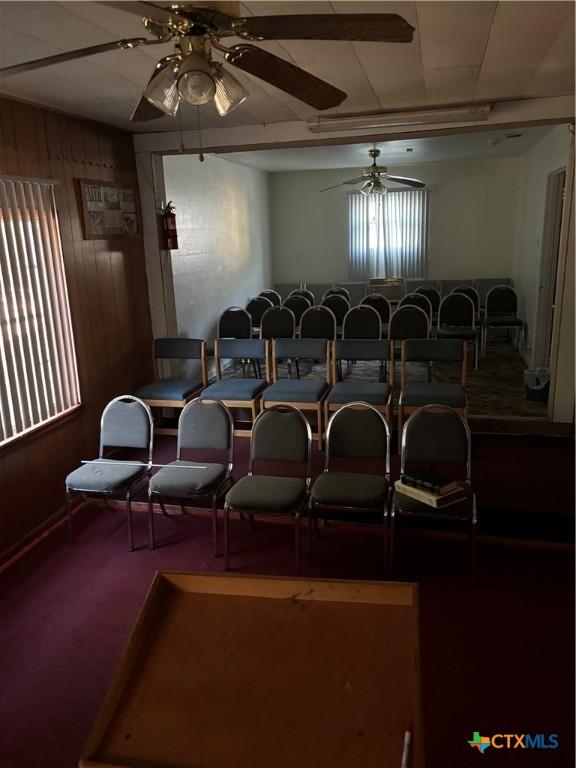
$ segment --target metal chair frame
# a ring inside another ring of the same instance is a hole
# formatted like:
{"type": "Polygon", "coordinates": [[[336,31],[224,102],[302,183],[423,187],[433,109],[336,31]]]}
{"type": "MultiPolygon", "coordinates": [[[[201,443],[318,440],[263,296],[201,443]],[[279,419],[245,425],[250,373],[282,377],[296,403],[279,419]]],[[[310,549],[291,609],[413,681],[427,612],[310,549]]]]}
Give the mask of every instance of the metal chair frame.
{"type": "MultiPolygon", "coordinates": [[[[516,300],[516,310],[514,314],[510,313],[502,313],[495,316],[501,318],[509,316],[512,319],[519,319],[517,313],[518,309],[518,296],[516,291],[511,285],[505,284],[499,284],[488,290],[486,294],[484,316],[482,320],[481,347],[483,356],[485,356],[487,349],[488,331],[490,327],[490,319],[488,314],[489,308],[489,298],[492,291],[505,289],[513,294],[516,300]]],[[[525,326],[523,322],[521,326],[516,324],[508,326],[500,324],[492,327],[507,329],[509,332],[512,328],[516,330],[516,347],[520,347],[520,339],[524,344],[525,336],[525,326]]]]}
{"type": "MultiPolygon", "coordinates": [[[[133,491],[148,475],[152,466],[153,454],[154,421],[151,409],[143,400],[132,395],[120,395],[111,400],[105,407],[101,415],[100,424],[99,454],[96,462],[104,460],[104,450],[105,446],[102,434],[106,416],[111,407],[118,402],[129,401],[139,403],[146,412],[149,422],[148,462],[142,465],[142,473],[131,482],[110,492],[78,488],[70,489],[66,486],[66,505],[69,543],[74,543],[73,522],[72,518],[74,494],[80,494],[83,498],[90,497],[101,497],[107,500],[115,496],[120,491],[125,493],[127,513],[129,550],[134,552],[133,526],[131,500],[133,491]]],[[[119,462],[133,464],[136,462],[119,462]]],[[[109,446],[113,447],[123,447],[121,446],[109,446]]]]}
{"type": "Polygon", "coordinates": [[[359,338],[382,339],[382,327],[380,316],[377,310],[369,305],[361,304],[349,309],[344,318],[342,326],[342,339],[351,338],[359,338]],[[378,327],[378,334],[376,337],[372,336],[368,337],[347,336],[346,330],[346,326],[348,319],[351,315],[357,315],[361,313],[365,314],[367,312],[376,316],[378,327]]]}
{"type": "Polygon", "coordinates": [[[398,303],[398,309],[406,305],[419,307],[426,313],[429,319],[430,327],[432,326],[433,316],[433,311],[432,304],[429,298],[423,294],[419,293],[415,291],[404,296],[398,303]],[[426,310],[417,302],[423,301],[426,307],[426,310]]]}
{"type": "Polygon", "coordinates": [[[249,314],[251,318],[252,332],[252,336],[259,337],[261,318],[265,311],[274,306],[274,305],[270,299],[264,296],[259,295],[250,299],[249,300],[246,305],[246,310],[249,314]],[[258,302],[258,304],[265,302],[267,302],[267,307],[266,304],[259,315],[253,315],[248,308],[252,302],[258,302]]]}
{"type": "Polygon", "coordinates": [[[292,290],[287,296],[297,295],[302,296],[306,298],[310,301],[312,307],[316,304],[316,299],[314,293],[308,289],[304,288],[298,288],[292,290]]]}
{"type": "Polygon", "coordinates": [[[252,326],[252,320],[250,315],[245,308],[238,306],[230,306],[223,311],[219,317],[217,333],[218,338],[251,338],[252,326]],[[238,313],[240,315],[244,316],[248,323],[248,335],[237,336],[239,335],[229,336],[223,335],[221,331],[221,325],[223,318],[229,313],[238,313]]]}
{"type": "MultiPolygon", "coordinates": [[[[437,323],[437,332],[439,336],[442,329],[442,310],[445,303],[450,301],[452,297],[456,295],[465,297],[470,303],[472,311],[471,314],[471,322],[470,326],[451,326],[454,327],[459,327],[470,328],[474,333],[476,329],[476,309],[474,305],[474,301],[465,293],[458,293],[458,291],[454,291],[442,298],[439,307],[437,323]]],[[[474,347],[474,365],[476,371],[478,368],[479,350],[481,341],[476,334],[473,341],[474,347]]],[[[449,330],[450,326],[445,329],[449,330]]]]}
{"type": "Polygon", "coordinates": [[[347,300],[350,305],[351,303],[350,292],[346,288],[342,287],[334,287],[327,289],[324,293],[322,297],[322,301],[327,297],[333,295],[337,295],[341,296],[347,300]]]}
{"type": "Polygon", "coordinates": [[[276,291],[272,289],[263,289],[259,294],[260,297],[268,298],[274,306],[280,306],[282,303],[282,299],[280,294],[276,291]]]}
{"type": "MultiPolygon", "coordinates": [[[[254,468],[254,432],[257,437],[257,426],[260,420],[269,417],[271,413],[279,411],[291,411],[298,414],[305,427],[306,435],[306,471],[305,482],[306,492],[301,504],[292,516],[294,523],[294,544],[297,572],[300,573],[301,565],[301,549],[300,520],[307,507],[307,502],[311,484],[311,473],[312,459],[311,455],[312,441],[312,434],[310,424],[298,408],[291,404],[274,404],[261,412],[255,421],[250,446],[250,455],[247,476],[255,475],[254,468]]],[[[237,511],[226,499],[224,506],[224,570],[230,570],[230,551],[229,518],[230,512],[237,511]]],[[[259,510],[243,510],[238,510],[240,514],[244,513],[249,515],[252,520],[255,515],[267,514],[259,510]]],[[[282,515],[286,517],[286,513],[279,512],[267,513],[271,516],[282,515]]]]}
{"type": "MultiPolygon", "coordinates": [[[[180,424],[187,409],[195,405],[210,404],[215,404],[225,412],[229,426],[229,443],[226,474],[222,480],[215,483],[202,493],[196,493],[185,496],[162,494],[153,491],[149,485],[148,494],[149,546],[151,550],[155,548],[154,514],[153,507],[155,502],[159,503],[163,514],[169,517],[164,504],[165,499],[177,500],[181,506],[183,501],[190,499],[211,498],[212,510],[213,548],[215,557],[219,557],[218,516],[217,501],[233,483],[232,475],[234,463],[234,423],[232,414],[229,408],[221,401],[212,401],[196,398],[187,404],[180,414],[177,441],[176,460],[181,460],[182,449],[181,442],[180,424]]],[[[184,472],[188,468],[182,468],[184,472]]]]}

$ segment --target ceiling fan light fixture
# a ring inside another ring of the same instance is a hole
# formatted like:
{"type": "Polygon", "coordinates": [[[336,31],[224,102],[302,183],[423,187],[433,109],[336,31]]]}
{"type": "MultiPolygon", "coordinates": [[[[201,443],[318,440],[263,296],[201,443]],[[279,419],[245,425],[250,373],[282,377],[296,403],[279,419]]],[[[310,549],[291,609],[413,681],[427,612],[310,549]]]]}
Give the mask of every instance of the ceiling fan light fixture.
{"type": "Polygon", "coordinates": [[[228,114],[243,103],[249,95],[248,92],[237,79],[221,66],[218,66],[216,70],[216,88],[214,96],[214,102],[219,115],[224,116],[228,114]]]}
{"type": "Polygon", "coordinates": [[[199,53],[194,52],[185,57],[179,69],[177,86],[180,97],[190,104],[197,106],[206,104],[214,98],[216,91],[216,73],[210,62],[199,53]]]}
{"type": "Polygon", "coordinates": [[[174,61],[164,66],[160,67],[151,79],[143,94],[148,101],[164,113],[171,116],[175,116],[177,112],[180,100],[177,84],[178,76],[178,62],[174,61]]]}
{"type": "Polygon", "coordinates": [[[383,185],[379,179],[370,179],[360,188],[359,192],[365,196],[381,196],[387,192],[387,188],[383,185]]]}

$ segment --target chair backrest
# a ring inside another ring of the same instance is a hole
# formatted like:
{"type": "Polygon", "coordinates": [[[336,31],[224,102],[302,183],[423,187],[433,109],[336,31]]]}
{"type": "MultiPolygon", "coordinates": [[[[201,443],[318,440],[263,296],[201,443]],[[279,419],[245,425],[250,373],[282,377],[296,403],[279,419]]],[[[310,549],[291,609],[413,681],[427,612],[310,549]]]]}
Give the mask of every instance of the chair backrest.
{"type": "Polygon", "coordinates": [[[300,337],[311,339],[313,338],[320,339],[335,340],[336,336],[337,323],[335,315],[328,307],[322,306],[312,306],[303,313],[300,324],[300,337]]]}
{"type": "Polygon", "coordinates": [[[400,307],[393,312],[390,318],[388,333],[389,340],[400,340],[414,338],[428,338],[430,331],[430,322],[426,312],[419,307],[409,304],[400,307]]]}
{"type": "Polygon", "coordinates": [[[312,305],[309,299],[304,296],[297,294],[290,294],[285,300],[283,306],[288,307],[293,312],[297,327],[299,326],[301,318],[305,310],[311,307],[312,305]]]}
{"type": "Polygon", "coordinates": [[[252,323],[252,327],[256,328],[260,326],[261,318],[265,311],[274,305],[272,303],[269,298],[261,296],[252,298],[247,304],[246,309],[251,317],[252,323]]]}
{"type": "Polygon", "coordinates": [[[509,315],[514,316],[517,314],[518,302],[516,291],[511,286],[502,284],[494,287],[489,290],[486,295],[486,315],[509,315]]]}
{"type": "Polygon", "coordinates": [[[438,328],[445,326],[468,327],[475,328],[475,323],[476,313],[473,301],[470,297],[462,293],[451,293],[443,298],[440,303],[438,315],[438,328]]]}
{"type": "Polygon", "coordinates": [[[286,338],[291,338],[295,336],[296,323],[295,316],[291,309],[285,306],[275,306],[266,310],[262,316],[260,328],[260,335],[263,339],[286,338]]]}
{"type": "Polygon", "coordinates": [[[453,289],[452,293],[461,293],[469,297],[473,302],[477,318],[479,316],[480,308],[480,298],[477,290],[471,286],[462,285],[457,287],[453,289]]]}
{"type": "Polygon", "coordinates": [[[354,339],[377,339],[381,338],[381,321],[378,312],[372,307],[362,304],[350,309],[344,317],[342,334],[343,338],[354,339]]]}
{"type": "Polygon", "coordinates": [[[388,324],[391,313],[390,303],[386,297],[381,294],[375,293],[371,293],[364,297],[361,303],[363,305],[370,306],[378,312],[382,324],[388,324]]]}
{"type": "Polygon", "coordinates": [[[276,291],[272,289],[266,289],[260,292],[259,296],[264,297],[269,299],[274,306],[277,306],[281,305],[282,301],[280,294],[276,291]]]}
{"type": "Polygon", "coordinates": [[[218,323],[218,338],[230,338],[235,339],[250,338],[252,333],[252,321],[249,313],[241,307],[233,306],[224,310],[220,316],[218,323]]]}
{"type": "Polygon", "coordinates": [[[279,338],[272,341],[272,373],[273,381],[277,380],[277,365],[280,360],[291,359],[303,359],[318,360],[326,365],[326,379],[330,380],[330,373],[328,369],[328,364],[329,354],[328,347],[329,343],[326,339],[310,338],[279,338]]]}
{"type": "Polygon", "coordinates": [[[440,293],[442,298],[448,295],[452,292],[454,288],[461,286],[473,286],[475,280],[471,279],[449,279],[445,280],[440,280],[439,285],[440,293]]]}
{"type": "Polygon", "coordinates": [[[321,305],[330,309],[334,314],[338,326],[342,325],[344,318],[350,307],[349,303],[342,295],[327,295],[322,300],[321,305]]]}
{"type": "Polygon", "coordinates": [[[326,290],[322,298],[323,299],[329,296],[334,295],[338,295],[344,297],[350,304],[350,292],[346,289],[342,287],[333,287],[326,290]]]}
{"type": "Polygon", "coordinates": [[[407,362],[462,362],[460,380],[462,385],[466,386],[467,374],[467,346],[465,341],[461,339],[411,339],[401,341],[401,376],[400,387],[404,389],[407,362]]]}
{"type": "Polygon", "coordinates": [[[311,447],[312,437],[310,424],[299,410],[291,406],[283,405],[276,405],[262,411],[255,420],[252,429],[250,448],[249,474],[253,474],[255,462],[260,461],[276,461],[300,463],[306,463],[306,479],[309,486],[311,474],[311,447]]]}
{"type": "Polygon", "coordinates": [[[99,458],[104,457],[104,447],[148,449],[148,463],[152,463],[153,437],[153,418],[150,408],[141,400],[131,395],[123,395],[115,398],[106,405],[101,416],[99,458]]]}
{"type": "Polygon", "coordinates": [[[439,292],[434,286],[421,286],[416,289],[415,293],[420,294],[424,296],[429,300],[432,307],[432,311],[435,315],[438,311],[439,306],[441,298],[439,292]]]}
{"type": "Polygon", "coordinates": [[[474,281],[475,286],[479,293],[481,306],[485,305],[486,298],[488,291],[497,286],[504,285],[511,285],[511,281],[510,278],[499,278],[479,278],[474,281]]]}
{"type": "Polygon", "coordinates": [[[390,474],[390,429],[383,415],[373,406],[363,402],[353,402],[345,405],[337,410],[329,421],[326,434],[326,448],[325,469],[329,469],[331,459],[341,458],[352,459],[381,460],[386,462],[386,475],[390,474]]]}
{"type": "Polygon", "coordinates": [[[261,339],[256,339],[218,339],[215,341],[214,352],[216,367],[216,376],[219,381],[222,377],[222,369],[221,364],[222,360],[251,360],[264,361],[266,365],[266,379],[269,380],[269,374],[267,366],[268,358],[268,341],[261,339]]]}
{"type": "Polygon", "coordinates": [[[469,427],[464,418],[452,408],[442,405],[430,404],[422,407],[411,414],[404,425],[401,442],[401,474],[405,473],[407,465],[411,463],[463,465],[466,470],[466,481],[471,482],[471,435],[469,427]]]}
{"type": "Polygon", "coordinates": [[[222,403],[218,401],[205,401],[200,398],[195,398],[186,405],[182,411],[178,422],[177,459],[181,458],[181,449],[216,450],[227,451],[229,468],[233,462],[233,436],[234,428],[232,415],[229,409],[222,403]]]}
{"type": "Polygon", "coordinates": [[[420,307],[428,316],[430,323],[432,322],[432,318],[433,310],[432,305],[428,297],[415,291],[414,293],[406,294],[400,301],[398,305],[400,307],[407,305],[420,307]]]}
{"type": "Polygon", "coordinates": [[[311,305],[314,306],[316,301],[314,293],[311,290],[303,288],[299,288],[294,290],[289,294],[290,296],[297,295],[302,296],[306,298],[310,301],[311,305]]]}
{"type": "Polygon", "coordinates": [[[175,337],[169,338],[158,338],[154,340],[154,355],[155,359],[200,359],[205,355],[205,341],[200,339],[175,337]]]}

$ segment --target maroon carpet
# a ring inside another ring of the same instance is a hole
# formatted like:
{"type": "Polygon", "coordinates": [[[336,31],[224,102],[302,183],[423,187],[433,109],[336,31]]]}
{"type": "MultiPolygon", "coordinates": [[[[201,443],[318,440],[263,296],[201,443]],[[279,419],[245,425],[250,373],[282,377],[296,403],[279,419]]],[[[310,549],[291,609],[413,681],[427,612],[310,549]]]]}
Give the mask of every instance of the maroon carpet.
{"type": "MultiPolygon", "coordinates": [[[[409,530],[401,538],[397,578],[420,582],[423,701],[427,768],[465,768],[498,763],[507,766],[573,766],[573,622],[573,555],[565,548],[482,541],[479,550],[479,573],[473,583],[466,576],[466,547],[459,537],[441,537],[409,530]],[[480,754],[466,745],[474,730],[486,735],[497,733],[559,733],[560,749],[552,751],[527,750],[480,754]]],[[[0,576],[0,665],[2,685],[0,697],[0,765],[4,768],[73,768],[156,570],[219,571],[223,564],[211,556],[210,520],[203,514],[158,519],[159,550],[128,552],[123,510],[107,510],[93,504],[85,506],[76,517],[77,544],[67,546],[63,527],[54,531],[0,576]]],[[[536,464],[542,465],[543,452],[507,448],[478,440],[475,447],[475,476],[482,487],[486,508],[520,516],[528,501],[532,512],[546,512],[546,494],[534,482],[536,464]],[[493,462],[499,460],[525,477],[525,486],[519,498],[493,462]]],[[[330,527],[316,544],[314,566],[305,568],[304,575],[358,579],[382,577],[380,538],[371,531],[336,527],[330,527]]],[[[259,522],[253,530],[247,521],[232,521],[233,567],[240,572],[292,575],[292,538],[289,526],[259,522]]],[[[136,541],[143,546],[146,538],[145,516],[136,514],[136,541]]],[[[560,443],[551,442],[547,461],[560,461],[560,443]]],[[[569,491],[557,502],[567,517],[572,504],[569,491]]]]}

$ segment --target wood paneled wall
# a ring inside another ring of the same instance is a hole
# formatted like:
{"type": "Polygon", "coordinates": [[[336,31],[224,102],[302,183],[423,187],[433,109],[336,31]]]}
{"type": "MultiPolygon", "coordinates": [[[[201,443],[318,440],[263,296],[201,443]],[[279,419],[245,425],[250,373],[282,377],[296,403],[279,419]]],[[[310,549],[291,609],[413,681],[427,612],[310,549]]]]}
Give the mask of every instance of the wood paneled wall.
{"type": "Polygon", "coordinates": [[[0,97],[0,173],[53,179],[61,182],[55,189],[78,361],[82,403],[81,409],[69,419],[0,450],[0,556],[13,548],[52,517],[64,504],[64,478],[81,460],[94,457],[98,449],[99,419],[103,406],[114,396],[130,392],[150,379],[152,339],[143,244],[141,239],[125,238],[85,241],[82,232],[77,179],[82,178],[121,182],[138,189],[132,138],[128,133],[0,97]]]}

